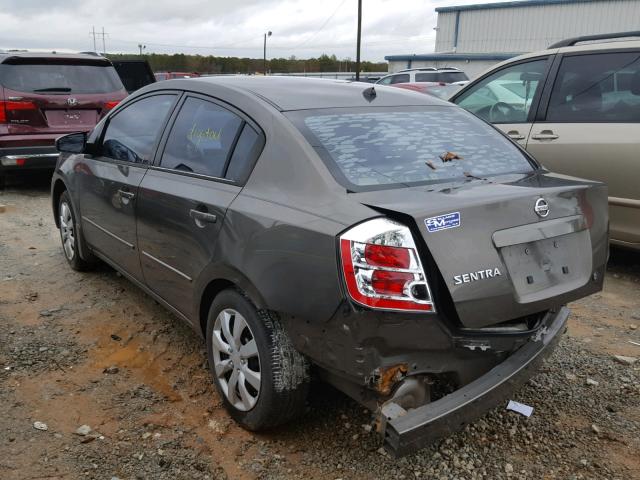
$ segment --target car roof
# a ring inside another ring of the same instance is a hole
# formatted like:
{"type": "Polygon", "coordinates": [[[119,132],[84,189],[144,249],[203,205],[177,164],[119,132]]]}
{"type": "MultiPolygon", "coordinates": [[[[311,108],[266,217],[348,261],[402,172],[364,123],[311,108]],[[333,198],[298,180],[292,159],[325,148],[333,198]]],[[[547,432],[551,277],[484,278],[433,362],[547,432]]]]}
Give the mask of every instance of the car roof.
{"type": "Polygon", "coordinates": [[[0,52],[0,64],[15,59],[23,58],[26,59],[52,59],[79,60],[100,63],[108,62],[110,63],[108,59],[100,55],[80,53],[65,53],[43,52],[32,52],[10,51],[0,52]]]}
{"type": "Polygon", "coordinates": [[[587,52],[595,52],[614,49],[640,49],[640,40],[626,40],[622,41],[616,40],[604,41],[596,43],[586,43],[578,45],[556,48],[551,48],[528,53],[511,58],[497,64],[493,65],[475,78],[479,78],[487,74],[500,68],[522,60],[562,53],[587,52]]]}
{"type": "Polygon", "coordinates": [[[207,84],[214,86],[222,86],[249,95],[259,97],[281,111],[347,107],[433,105],[451,105],[451,104],[419,94],[401,89],[361,82],[352,82],[341,80],[280,76],[239,76],[209,77],[169,80],[156,85],[156,89],[166,88],[172,85],[178,88],[190,90],[199,90],[207,94],[207,84]],[[375,92],[375,96],[366,94],[372,90],[375,92]]]}

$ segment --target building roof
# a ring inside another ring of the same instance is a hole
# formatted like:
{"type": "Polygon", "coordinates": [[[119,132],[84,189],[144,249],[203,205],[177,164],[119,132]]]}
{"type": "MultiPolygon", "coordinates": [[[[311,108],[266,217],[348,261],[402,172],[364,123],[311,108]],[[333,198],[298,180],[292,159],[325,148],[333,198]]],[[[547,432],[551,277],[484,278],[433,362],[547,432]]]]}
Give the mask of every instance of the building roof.
{"type": "Polygon", "coordinates": [[[517,0],[515,1],[509,1],[480,4],[475,4],[455,6],[439,7],[435,9],[436,12],[440,13],[475,10],[481,10],[505,8],[512,8],[538,6],[581,3],[589,3],[605,0],[517,0]]]}
{"type": "Polygon", "coordinates": [[[468,60],[485,61],[503,61],[516,56],[520,55],[520,53],[432,53],[430,54],[416,54],[394,55],[384,56],[385,60],[390,61],[453,61],[457,60],[464,61],[468,60]]]}

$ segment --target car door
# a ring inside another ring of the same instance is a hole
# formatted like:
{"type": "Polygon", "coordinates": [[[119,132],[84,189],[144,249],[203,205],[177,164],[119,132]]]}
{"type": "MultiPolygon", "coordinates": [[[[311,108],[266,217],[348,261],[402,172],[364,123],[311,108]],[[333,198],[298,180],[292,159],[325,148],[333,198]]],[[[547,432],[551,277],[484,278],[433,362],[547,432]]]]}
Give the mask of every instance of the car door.
{"type": "Polygon", "coordinates": [[[486,121],[493,124],[522,146],[525,147],[535,110],[532,106],[538,102],[551,59],[551,55],[524,60],[505,66],[484,76],[466,87],[453,97],[452,101],[486,121]]]}
{"type": "Polygon", "coordinates": [[[138,215],[138,242],[140,246],[142,268],[147,285],[173,307],[188,318],[193,318],[194,293],[200,275],[214,260],[215,245],[227,208],[240,191],[244,173],[238,156],[247,157],[256,151],[246,148],[248,143],[255,144],[259,136],[257,126],[251,125],[243,115],[228,105],[206,97],[191,94],[185,97],[179,110],[174,116],[171,128],[165,135],[161,154],[142,181],[137,209],[138,215]]]}
{"type": "Polygon", "coordinates": [[[136,238],[135,206],[138,187],[148,168],[164,124],[176,99],[176,94],[162,93],[144,97],[124,107],[108,119],[95,155],[87,155],[75,170],[83,231],[86,240],[95,251],[116,265],[135,279],[142,280],[136,238]]]}
{"type": "Polygon", "coordinates": [[[611,238],[619,243],[640,245],[640,191],[637,180],[640,175],[640,50],[626,50],[569,53],[562,56],[553,85],[549,85],[548,101],[540,113],[531,131],[526,149],[546,167],[553,171],[584,178],[602,181],[608,185],[609,193],[611,238]]]}

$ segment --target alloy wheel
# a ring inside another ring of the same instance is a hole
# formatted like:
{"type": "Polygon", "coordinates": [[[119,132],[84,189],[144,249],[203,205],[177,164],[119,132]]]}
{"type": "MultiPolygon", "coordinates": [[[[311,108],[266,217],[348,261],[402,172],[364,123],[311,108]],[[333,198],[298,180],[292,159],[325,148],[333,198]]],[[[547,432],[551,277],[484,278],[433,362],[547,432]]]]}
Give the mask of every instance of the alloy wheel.
{"type": "Polygon", "coordinates": [[[237,409],[241,411],[251,410],[255,405],[260,394],[261,378],[260,360],[254,335],[244,317],[234,309],[225,309],[220,312],[215,321],[212,338],[213,355],[215,375],[228,401],[237,409]]]}
{"type": "Polygon", "coordinates": [[[75,255],[75,236],[73,219],[70,207],[67,202],[62,202],[60,208],[60,213],[59,217],[60,223],[60,229],[63,247],[67,259],[71,261],[75,255]]]}

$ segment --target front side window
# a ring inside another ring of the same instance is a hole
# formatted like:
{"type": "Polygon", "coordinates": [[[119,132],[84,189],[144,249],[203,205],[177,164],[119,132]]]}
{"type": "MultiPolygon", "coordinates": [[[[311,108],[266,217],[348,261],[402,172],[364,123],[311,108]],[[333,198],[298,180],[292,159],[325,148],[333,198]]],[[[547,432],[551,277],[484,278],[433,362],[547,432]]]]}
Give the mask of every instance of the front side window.
{"type": "Polygon", "coordinates": [[[410,75],[408,74],[400,74],[398,75],[394,75],[391,79],[391,84],[404,83],[408,83],[410,80],[410,75]]]}
{"type": "Polygon", "coordinates": [[[372,108],[346,112],[339,109],[292,112],[287,114],[324,160],[338,181],[347,188],[356,191],[364,188],[435,183],[467,178],[480,178],[508,173],[533,171],[533,167],[526,157],[507,139],[490,126],[461,109],[446,106],[434,107],[372,108]]]}
{"type": "Polygon", "coordinates": [[[500,70],[473,85],[456,99],[455,103],[490,123],[526,123],[535,93],[541,86],[548,59],[544,58],[530,62],[520,63],[500,70]]]}
{"type": "Polygon", "coordinates": [[[630,52],[628,53],[607,53],[570,56],[563,59],[554,85],[546,117],[548,122],[622,122],[635,123],[640,122],[640,52],[630,52]]]}
{"type": "Polygon", "coordinates": [[[388,85],[391,83],[393,76],[388,76],[381,79],[376,83],[379,84],[384,85],[388,85]]]}
{"type": "Polygon", "coordinates": [[[216,104],[199,98],[189,97],[183,105],[172,128],[162,157],[161,166],[165,168],[217,177],[223,176],[231,150],[243,121],[239,116],[216,104]]]}
{"type": "Polygon", "coordinates": [[[116,160],[144,164],[150,163],[154,152],[154,146],[175,99],[175,95],[156,95],[144,98],[124,108],[109,119],[103,139],[102,148],[102,155],[116,160]]]}

